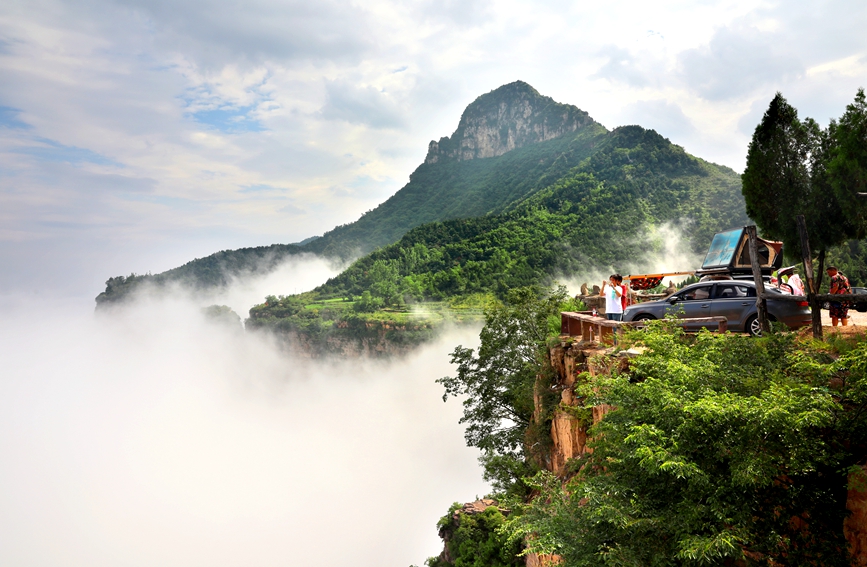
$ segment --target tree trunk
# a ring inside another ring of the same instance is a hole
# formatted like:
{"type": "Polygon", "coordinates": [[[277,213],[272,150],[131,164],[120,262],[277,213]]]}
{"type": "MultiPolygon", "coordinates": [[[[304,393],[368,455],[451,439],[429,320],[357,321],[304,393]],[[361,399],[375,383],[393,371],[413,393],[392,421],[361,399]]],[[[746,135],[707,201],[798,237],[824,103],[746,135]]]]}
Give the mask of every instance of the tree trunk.
{"type": "Polygon", "coordinates": [[[758,320],[762,333],[767,333],[769,330],[769,326],[767,314],[767,304],[764,295],[764,288],[761,269],[758,256],[757,230],[755,224],[745,227],[748,237],[748,241],[752,271],[755,284],[757,298],[756,303],[758,320]]]}
{"type": "MultiPolygon", "coordinates": [[[[805,275],[807,282],[807,297],[811,309],[812,331],[814,338],[822,338],[821,311],[821,305],[816,296],[819,290],[813,271],[812,259],[805,219],[804,215],[796,215],[796,222],[799,232],[801,247],[802,259],[804,263],[805,275]]],[[[824,263],[824,248],[820,253],[820,261],[824,263]]]]}
{"type": "Polygon", "coordinates": [[[820,252],[818,258],[818,272],[816,275],[816,292],[821,294],[821,287],[825,273],[824,263],[825,263],[826,250],[823,248],[820,252]]]}

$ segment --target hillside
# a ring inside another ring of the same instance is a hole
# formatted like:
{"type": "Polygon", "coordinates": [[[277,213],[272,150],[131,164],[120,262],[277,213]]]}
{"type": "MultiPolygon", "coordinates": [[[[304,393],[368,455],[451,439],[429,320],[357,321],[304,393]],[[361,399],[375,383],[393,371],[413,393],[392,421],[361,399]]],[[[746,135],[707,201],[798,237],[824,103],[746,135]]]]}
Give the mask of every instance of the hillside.
{"type": "Polygon", "coordinates": [[[703,251],[714,232],[747,223],[738,176],[733,171],[697,159],[655,132],[636,126],[621,127],[598,139],[592,154],[547,187],[505,207],[500,214],[425,224],[410,231],[397,242],[357,260],[348,269],[304,297],[275,298],[251,309],[248,328],[271,328],[324,352],[337,334],[344,340],[350,337],[346,329],[366,312],[379,312],[378,320],[410,311],[405,304],[451,301],[458,297],[483,296],[503,298],[511,288],[550,285],[555,279],[628,265],[641,266],[662,244],[649,237],[651,228],[666,223],[678,224],[694,251],[703,251]],[[342,299],[340,312],[332,304],[325,310],[317,301],[342,299]]]}
{"type": "MultiPolygon", "coordinates": [[[[540,94],[528,84],[518,81],[479,96],[464,112],[453,135],[431,142],[426,160],[411,174],[409,183],[382,204],[352,223],[339,226],[319,237],[312,237],[297,244],[224,251],[160,274],[111,278],[97,300],[99,306],[121,299],[144,282],[160,285],[177,282],[200,288],[225,285],[226,278],[214,273],[215,267],[224,266],[229,278],[251,268],[264,248],[275,259],[302,252],[344,259],[354,258],[396,241],[413,228],[427,223],[459,218],[470,218],[498,212],[558,179],[592,153],[596,144],[609,132],[576,106],[561,104],[540,94]]],[[[260,269],[273,268],[277,263],[265,262],[260,269]]]]}
{"type": "Polygon", "coordinates": [[[828,334],[821,340],[778,330],[757,339],[734,333],[689,334],[663,320],[621,336],[616,347],[559,334],[562,295],[540,296],[523,289],[513,291],[503,306],[488,312],[477,350],[458,346],[452,354],[456,374],[440,379],[447,397],[454,396],[462,406],[467,444],[480,450],[484,474],[495,490],[486,500],[451,508],[436,526],[445,543],[443,553],[426,561],[428,567],[470,566],[477,557],[496,558],[489,565],[630,565],[847,566],[867,563],[867,494],[865,490],[867,447],[867,338],[864,333],[828,334]]]}
{"type": "Polygon", "coordinates": [[[480,96],[466,108],[454,133],[430,144],[426,160],[410,176],[410,182],[389,199],[351,224],[338,227],[307,245],[305,249],[319,254],[351,258],[394,242],[411,229],[422,224],[459,218],[470,218],[498,212],[558,179],[592,153],[599,142],[609,132],[576,106],[561,104],[540,94],[528,84],[517,81],[480,96]]]}
{"type": "Polygon", "coordinates": [[[214,288],[225,286],[234,278],[254,274],[266,274],[272,271],[284,261],[286,257],[304,252],[300,245],[290,244],[276,244],[274,245],[221,251],[200,259],[195,259],[179,267],[157,274],[120,276],[109,278],[106,283],[106,289],[96,297],[97,308],[104,307],[127,299],[132,291],[144,285],[162,287],[171,284],[180,284],[195,290],[214,288]]]}

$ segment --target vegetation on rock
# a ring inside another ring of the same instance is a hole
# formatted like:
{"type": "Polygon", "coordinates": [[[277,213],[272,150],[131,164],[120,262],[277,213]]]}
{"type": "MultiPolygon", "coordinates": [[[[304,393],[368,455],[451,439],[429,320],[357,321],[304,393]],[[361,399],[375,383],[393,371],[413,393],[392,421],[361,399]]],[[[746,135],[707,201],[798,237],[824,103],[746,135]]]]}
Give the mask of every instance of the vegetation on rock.
{"type": "Polygon", "coordinates": [[[503,529],[533,552],[558,554],[566,565],[722,565],[737,561],[745,565],[849,565],[849,556],[843,528],[848,490],[867,488],[867,478],[861,466],[867,457],[867,346],[865,339],[817,341],[791,333],[773,333],[758,339],[732,334],[684,334],[679,327],[660,320],[645,331],[634,331],[622,347],[642,347],[626,368],[612,365],[610,372],[580,376],[573,392],[581,410],[602,406],[613,408],[590,430],[592,451],[569,463],[565,479],[543,470],[531,478],[526,471],[538,468],[539,437],[550,430],[550,422],[538,411],[557,402],[538,399],[550,390],[544,375],[552,370],[544,352],[552,333],[541,332],[541,322],[552,312],[550,304],[524,292],[487,321],[478,355],[459,347],[454,354],[458,375],[446,380],[447,393],[463,395],[468,443],[509,459],[510,465],[486,473],[512,471],[512,479],[500,477],[498,489],[512,511],[503,529]],[[505,335],[522,337],[519,351],[505,335]],[[539,376],[534,390],[530,376],[539,376]],[[528,419],[534,405],[538,415],[528,419]]]}
{"type": "Polygon", "coordinates": [[[463,505],[455,503],[438,523],[439,532],[446,542],[446,549],[442,556],[429,558],[425,564],[429,567],[518,567],[524,565],[523,558],[519,557],[522,545],[518,542],[510,541],[502,529],[505,522],[505,515],[496,505],[492,505],[477,513],[467,513],[461,510],[463,505]]]}

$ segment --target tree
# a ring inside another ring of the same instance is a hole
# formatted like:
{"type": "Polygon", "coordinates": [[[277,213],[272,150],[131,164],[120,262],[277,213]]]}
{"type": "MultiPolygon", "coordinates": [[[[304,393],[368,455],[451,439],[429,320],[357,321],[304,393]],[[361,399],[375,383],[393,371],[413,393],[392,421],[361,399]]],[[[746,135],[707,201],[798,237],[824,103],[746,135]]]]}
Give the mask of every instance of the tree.
{"type": "Polygon", "coordinates": [[[464,397],[464,411],[460,422],[468,424],[465,436],[468,445],[480,448],[483,452],[482,461],[485,466],[485,478],[501,490],[521,490],[520,477],[532,473],[534,468],[528,461],[527,443],[548,438],[543,424],[534,419],[534,387],[538,376],[552,373],[547,352],[547,340],[554,326],[559,333],[559,315],[568,299],[565,288],[561,287],[545,294],[534,288],[519,288],[509,292],[504,304],[486,312],[485,325],[480,334],[479,350],[457,346],[451,356],[452,363],[457,365],[457,375],[437,380],[445,387],[444,402],[449,396],[464,397]],[[534,427],[540,429],[540,436],[532,435],[534,427]]]}
{"type": "Polygon", "coordinates": [[[830,183],[837,200],[842,203],[845,216],[855,229],[855,238],[863,238],[867,230],[867,201],[857,193],[867,193],[867,100],[863,87],[858,91],[852,104],[848,105],[846,111],[835,128],[834,137],[835,142],[829,157],[827,171],[830,183]]]}
{"type": "Polygon", "coordinates": [[[370,290],[374,296],[382,299],[386,305],[392,305],[399,301],[398,294],[400,281],[398,267],[396,261],[380,260],[376,260],[369,271],[369,276],[371,280],[370,290]]]}
{"type": "Polygon", "coordinates": [[[804,215],[812,251],[819,252],[817,284],[821,283],[826,252],[828,248],[842,243],[853,234],[853,227],[844,218],[840,204],[834,195],[827,169],[829,158],[834,147],[833,122],[827,130],[822,130],[814,120],[808,118],[802,122],[798,119],[797,110],[789,104],[781,94],[777,93],[756,129],[749,147],[742,188],[748,214],[768,237],[782,240],[788,253],[800,257],[800,238],[795,219],[796,215],[804,215]]]}
{"type": "Polygon", "coordinates": [[[798,119],[797,111],[777,92],[756,129],[749,147],[746,167],[742,176],[742,190],[746,203],[747,214],[761,227],[765,235],[782,240],[790,250],[799,249],[799,239],[794,219],[795,215],[804,213],[805,203],[810,184],[808,161],[810,154],[810,133],[798,119]]]}

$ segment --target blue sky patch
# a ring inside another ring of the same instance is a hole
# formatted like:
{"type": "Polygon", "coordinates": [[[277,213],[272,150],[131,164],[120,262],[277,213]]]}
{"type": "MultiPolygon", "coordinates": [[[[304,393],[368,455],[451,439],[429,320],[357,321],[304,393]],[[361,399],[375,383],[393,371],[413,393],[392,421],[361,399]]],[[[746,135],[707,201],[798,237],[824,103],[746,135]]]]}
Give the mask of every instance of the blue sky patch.
{"type": "Polygon", "coordinates": [[[32,156],[45,161],[71,164],[75,165],[86,163],[119,167],[124,165],[120,163],[87,149],[64,145],[54,141],[42,138],[38,138],[34,140],[42,145],[28,146],[13,149],[9,152],[32,156]]]}
{"type": "Polygon", "coordinates": [[[210,110],[203,110],[191,113],[189,114],[195,121],[226,133],[257,132],[265,130],[264,126],[256,120],[248,117],[248,113],[252,110],[252,106],[245,107],[227,107],[210,110]]]}
{"type": "Polygon", "coordinates": [[[21,111],[15,108],[3,106],[0,106],[0,127],[3,127],[13,129],[28,129],[32,127],[30,125],[18,119],[18,117],[21,111]]]}

